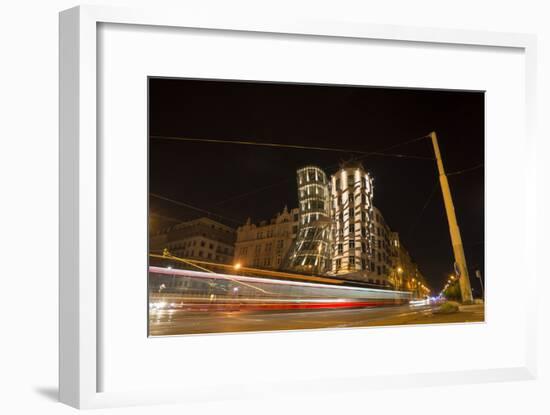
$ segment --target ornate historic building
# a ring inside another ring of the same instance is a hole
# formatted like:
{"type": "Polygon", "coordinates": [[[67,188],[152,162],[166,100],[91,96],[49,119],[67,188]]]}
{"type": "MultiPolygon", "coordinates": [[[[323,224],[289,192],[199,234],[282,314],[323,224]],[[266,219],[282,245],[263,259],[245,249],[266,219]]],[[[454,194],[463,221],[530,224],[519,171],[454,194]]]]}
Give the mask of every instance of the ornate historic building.
{"type": "Polygon", "coordinates": [[[258,224],[251,223],[249,218],[245,224],[237,229],[237,236],[235,246],[235,254],[234,263],[238,263],[243,266],[271,269],[277,269],[281,268],[283,261],[294,241],[298,228],[298,209],[292,209],[290,212],[285,205],[285,208],[273,218],[269,222],[263,221],[258,224]]]}
{"type": "Polygon", "coordinates": [[[188,258],[227,264],[231,263],[233,259],[236,234],[235,229],[207,217],[200,218],[180,223],[160,231],[150,236],[149,244],[152,252],[160,253],[166,248],[172,255],[183,258],[188,258]]]}

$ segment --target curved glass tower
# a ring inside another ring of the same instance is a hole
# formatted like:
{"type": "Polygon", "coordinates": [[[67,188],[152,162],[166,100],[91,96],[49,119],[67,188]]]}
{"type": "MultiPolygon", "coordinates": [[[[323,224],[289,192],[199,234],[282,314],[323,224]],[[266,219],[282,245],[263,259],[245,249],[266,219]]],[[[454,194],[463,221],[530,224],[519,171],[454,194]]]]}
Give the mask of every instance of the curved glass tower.
{"type": "Polygon", "coordinates": [[[330,270],[331,266],[330,256],[331,250],[331,222],[329,183],[326,175],[323,170],[315,166],[305,166],[297,171],[297,178],[299,209],[299,219],[298,232],[294,245],[290,251],[287,260],[286,268],[300,272],[324,274],[330,270]]]}

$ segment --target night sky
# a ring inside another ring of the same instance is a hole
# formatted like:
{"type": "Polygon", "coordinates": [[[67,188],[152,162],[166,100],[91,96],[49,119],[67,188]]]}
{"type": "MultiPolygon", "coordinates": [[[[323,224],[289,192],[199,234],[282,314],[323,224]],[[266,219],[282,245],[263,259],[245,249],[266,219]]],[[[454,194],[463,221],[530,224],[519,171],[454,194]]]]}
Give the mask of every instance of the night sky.
{"type": "MultiPolygon", "coordinates": [[[[157,136],[274,143],[368,151],[377,151],[436,131],[447,174],[472,168],[464,173],[448,176],[474,291],[481,292],[473,271],[484,267],[484,168],[478,168],[484,161],[484,94],[480,92],[445,91],[245,82],[236,82],[150,78],[149,83],[149,155],[150,193],[173,199],[222,216],[211,216],[235,227],[249,216],[255,222],[270,219],[285,206],[297,208],[296,169],[306,164],[319,165],[330,175],[336,171],[340,162],[360,156],[365,168],[374,178],[374,203],[381,211],[391,229],[399,233],[402,241],[432,287],[438,292],[453,269],[454,261],[447,222],[431,143],[428,138],[388,150],[388,154],[401,154],[431,158],[425,159],[384,156],[365,156],[343,152],[265,147],[232,144],[177,141],[152,137],[157,136]]],[[[150,211],[153,228],[207,214],[150,196],[150,211]]]]}

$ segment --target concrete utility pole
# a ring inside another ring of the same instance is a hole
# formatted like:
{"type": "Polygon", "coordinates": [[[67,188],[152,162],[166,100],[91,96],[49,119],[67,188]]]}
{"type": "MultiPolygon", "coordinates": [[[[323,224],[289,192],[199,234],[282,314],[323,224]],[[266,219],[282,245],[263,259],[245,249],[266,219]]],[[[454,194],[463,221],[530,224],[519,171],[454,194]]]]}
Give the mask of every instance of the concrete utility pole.
{"type": "Polygon", "coordinates": [[[434,149],[438,167],[440,183],[447,215],[452,244],[456,263],[460,272],[459,279],[462,301],[465,303],[471,303],[473,300],[468,270],[459,228],[458,225],[451,193],[447,177],[444,168],[438,144],[437,137],[435,132],[431,132],[430,135],[434,149]]]}

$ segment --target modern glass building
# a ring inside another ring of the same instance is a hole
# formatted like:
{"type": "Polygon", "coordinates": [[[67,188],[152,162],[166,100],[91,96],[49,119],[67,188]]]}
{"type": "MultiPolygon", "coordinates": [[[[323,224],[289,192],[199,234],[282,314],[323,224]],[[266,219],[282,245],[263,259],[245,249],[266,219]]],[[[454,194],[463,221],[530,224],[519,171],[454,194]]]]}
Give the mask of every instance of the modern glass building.
{"type": "Polygon", "coordinates": [[[331,267],[330,257],[331,253],[331,214],[329,184],[327,177],[323,170],[315,166],[305,166],[297,171],[297,179],[299,210],[299,220],[297,236],[295,242],[288,255],[285,268],[300,272],[323,274],[327,273],[331,267]]]}

